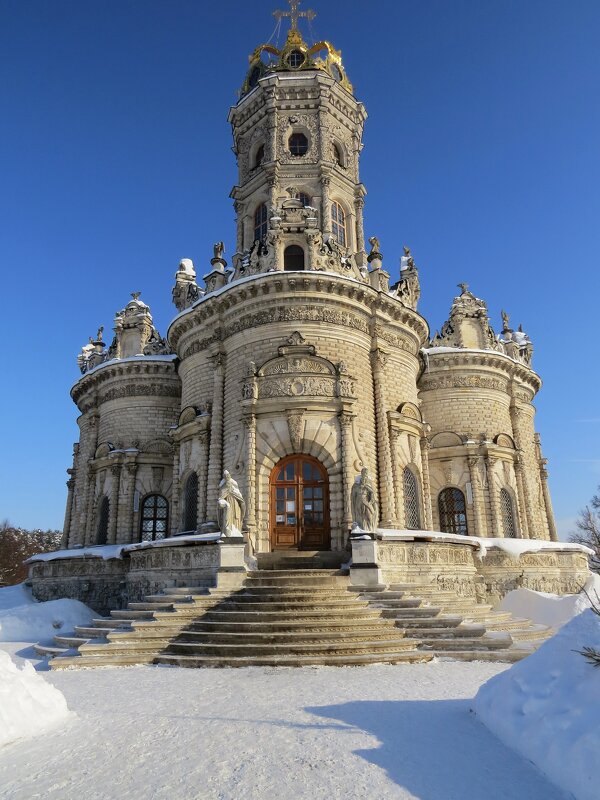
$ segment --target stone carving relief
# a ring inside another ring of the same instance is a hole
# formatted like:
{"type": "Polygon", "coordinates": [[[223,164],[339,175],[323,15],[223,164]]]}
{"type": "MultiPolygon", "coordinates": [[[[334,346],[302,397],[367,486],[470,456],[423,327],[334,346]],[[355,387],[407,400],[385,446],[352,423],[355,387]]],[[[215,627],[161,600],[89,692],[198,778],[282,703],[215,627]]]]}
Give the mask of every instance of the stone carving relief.
{"type": "Polygon", "coordinates": [[[300,452],[302,444],[304,428],[304,410],[289,410],[287,413],[287,420],[290,439],[293,448],[295,452],[300,452]]]}
{"type": "Polygon", "coordinates": [[[507,382],[496,378],[474,375],[476,376],[456,376],[433,379],[424,379],[420,384],[420,389],[425,391],[430,390],[454,388],[482,388],[493,389],[503,391],[507,391],[507,382]]]}

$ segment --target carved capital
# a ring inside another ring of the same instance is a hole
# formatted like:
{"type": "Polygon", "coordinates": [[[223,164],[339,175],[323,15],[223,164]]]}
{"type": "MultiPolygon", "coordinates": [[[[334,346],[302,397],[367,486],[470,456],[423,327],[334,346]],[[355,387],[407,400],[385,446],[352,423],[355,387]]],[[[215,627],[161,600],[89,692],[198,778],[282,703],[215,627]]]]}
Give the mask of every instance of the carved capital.
{"type": "Polygon", "coordinates": [[[339,413],[338,417],[342,428],[348,430],[352,424],[355,415],[347,411],[343,411],[339,413]]]}
{"type": "Polygon", "coordinates": [[[119,477],[121,473],[121,465],[119,464],[115,464],[110,467],[110,471],[113,477],[119,477]]]}

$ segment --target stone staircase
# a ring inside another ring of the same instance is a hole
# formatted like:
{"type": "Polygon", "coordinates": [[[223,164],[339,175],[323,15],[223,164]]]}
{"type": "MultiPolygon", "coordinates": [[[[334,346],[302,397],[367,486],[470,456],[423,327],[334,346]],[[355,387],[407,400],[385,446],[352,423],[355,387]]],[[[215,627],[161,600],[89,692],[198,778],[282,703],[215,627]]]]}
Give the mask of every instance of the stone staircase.
{"type": "Polygon", "coordinates": [[[465,660],[515,661],[530,653],[534,646],[552,632],[525,620],[516,620],[509,614],[494,613],[491,609],[429,585],[403,585],[371,588],[350,586],[348,577],[340,569],[305,569],[306,562],[298,558],[295,569],[276,569],[277,563],[248,573],[241,590],[234,592],[192,587],[176,587],[129,604],[127,609],[111,611],[111,617],[95,619],[89,627],[77,627],[73,634],[56,636],[54,646],[35,645],[37,653],[51,657],[51,668],[88,667],[150,663],[189,667],[254,666],[355,665],[374,663],[409,663],[427,661],[436,656],[465,660]]]}

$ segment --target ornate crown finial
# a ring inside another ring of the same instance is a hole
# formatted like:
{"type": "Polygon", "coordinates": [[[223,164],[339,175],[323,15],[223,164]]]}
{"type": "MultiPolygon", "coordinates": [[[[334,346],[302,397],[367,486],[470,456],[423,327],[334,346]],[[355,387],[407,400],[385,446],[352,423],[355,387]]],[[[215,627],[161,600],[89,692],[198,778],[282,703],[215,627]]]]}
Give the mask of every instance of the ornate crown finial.
{"type": "Polygon", "coordinates": [[[309,22],[316,17],[316,13],[311,9],[304,11],[300,11],[298,10],[301,0],[288,0],[290,7],[290,11],[285,11],[277,10],[272,13],[279,22],[283,18],[289,17],[291,24],[290,28],[293,32],[298,30],[298,22],[299,18],[306,18],[309,22]]]}
{"type": "Polygon", "coordinates": [[[139,292],[133,292],[132,291],[131,296],[135,302],[136,301],[139,299],[141,292],[137,291],[139,292]]]}

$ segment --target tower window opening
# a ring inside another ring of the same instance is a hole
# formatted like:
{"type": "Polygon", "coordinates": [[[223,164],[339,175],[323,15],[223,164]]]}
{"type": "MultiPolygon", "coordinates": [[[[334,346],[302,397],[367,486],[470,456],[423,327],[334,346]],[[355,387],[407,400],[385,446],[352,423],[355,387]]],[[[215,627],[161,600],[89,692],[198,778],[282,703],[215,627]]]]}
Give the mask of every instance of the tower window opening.
{"type": "Polygon", "coordinates": [[[300,271],[305,269],[305,257],[303,248],[298,245],[289,245],[284,252],[284,271],[300,271]]]}
{"type": "Polygon", "coordinates": [[[265,147],[262,143],[257,150],[254,159],[253,167],[256,168],[260,166],[264,160],[265,154],[265,147]]]}
{"type": "Polygon", "coordinates": [[[346,224],[345,213],[341,205],[337,202],[333,202],[331,208],[332,234],[341,246],[346,247],[346,224]]]}
{"type": "Polygon", "coordinates": [[[444,532],[464,535],[468,535],[468,530],[465,497],[462,491],[456,488],[448,487],[441,491],[438,497],[438,506],[440,522],[440,530],[444,532]]]}
{"type": "Polygon", "coordinates": [[[261,241],[266,237],[268,230],[268,213],[266,204],[262,203],[255,211],[254,220],[254,241],[261,241]]]}
{"type": "Polygon", "coordinates": [[[183,499],[183,504],[182,527],[183,531],[193,531],[197,530],[198,516],[198,477],[196,472],[192,472],[187,479],[184,486],[183,499]]]}
{"type": "Polygon", "coordinates": [[[305,55],[299,50],[292,50],[287,59],[287,63],[291,68],[296,69],[302,66],[305,61],[305,55]]]}
{"type": "Polygon", "coordinates": [[[516,538],[516,530],[514,510],[512,498],[507,490],[503,488],[500,493],[500,501],[502,516],[504,538],[516,538]]]}
{"type": "Polygon", "coordinates": [[[311,199],[308,194],[307,194],[303,192],[298,192],[296,195],[296,199],[301,202],[303,207],[307,207],[311,205],[311,199]]]}
{"type": "Polygon", "coordinates": [[[290,135],[288,142],[289,150],[292,155],[298,157],[304,156],[308,150],[308,139],[304,133],[297,132],[290,135]]]}
{"type": "Polygon", "coordinates": [[[141,522],[141,541],[153,541],[163,539],[167,536],[168,514],[168,501],[164,496],[157,494],[152,494],[145,498],[142,505],[141,522]]]}
{"type": "Polygon", "coordinates": [[[248,80],[248,85],[250,89],[255,88],[258,84],[258,82],[262,74],[262,70],[256,65],[251,71],[248,80]]]}
{"type": "Polygon", "coordinates": [[[110,511],[110,503],[109,499],[105,494],[100,501],[98,508],[98,517],[96,543],[98,545],[107,545],[108,530],[110,511]]]}
{"type": "Polygon", "coordinates": [[[419,503],[418,494],[418,484],[416,475],[410,467],[406,467],[403,472],[404,503],[405,507],[405,524],[407,529],[412,530],[418,530],[421,528],[419,503]]]}
{"type": "Polygon", "coordinates": [[[336,164],[341,167],[345,166],[344,165],[342,155],[340,148],[335,142],[333,145],[333,159],[336,164]]]}

